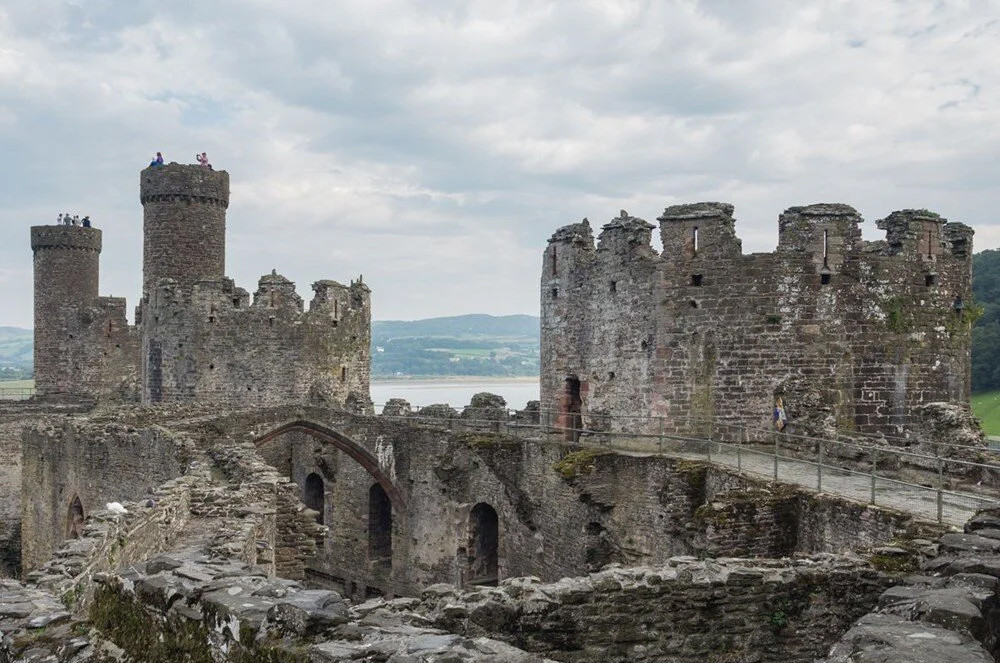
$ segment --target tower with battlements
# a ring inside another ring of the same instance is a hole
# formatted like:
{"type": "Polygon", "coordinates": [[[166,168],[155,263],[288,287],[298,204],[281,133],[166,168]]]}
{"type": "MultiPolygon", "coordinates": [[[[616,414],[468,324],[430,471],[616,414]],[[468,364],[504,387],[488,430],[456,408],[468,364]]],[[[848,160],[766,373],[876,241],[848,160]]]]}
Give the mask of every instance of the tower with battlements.
{"type": "Polygon", "coordinates": [[[668,207],[658,219],[663,251],[657,254],[650,244],[653,225],[624,213],[604,225],[596,243],[588,222],[567,226],[554,233],[544,254],[541,283],[541,391],[543,406],[554,411],[553,420],[572,428],[614,425],[646,432],[704,432],[709,425],[739,424],[767,435],[775,402],[779,397],[796,429],[830,436],[837,432],[899,436],[919,417],[922,405],[936,401],[968,403],[970,392],[970,328],[976,313],[971,298],[972,229],[923,210],[900,210],[877,222],[887,239],[875,242],[862,241],[859,213],[845,204],[823,204],[790,208],[780,215],[778,248],[773,252],[743,255],[731,204],[700,203],[668,207]]]}
{"type": "Polygon", "coordinates": [[[225,228],[229,194],[229,173],[174,163],[141,171],[140,198],[143,208],[143,290],[134,326],[127,325],[125,299],[97,297],[101,231],[95,228],[44,226],[32,227],[31,240],[35,258],[35,368],[38,396],[157,403],[196,401],[232,406],[294,402],[324,403],[361,411],[369,409],[370,341],[370,289],[359,279],[346,285],[328,279],[313,283],[314,296],[307,310],[293,283],[276,272],[261,277],[253,296],[225,276],[225,228]]]}
{"type": "Polygon", "coordinates": [[[49,225],[31,227],[31,244],[34,256],[34,366],[36,390],[40,396],[51,398],[133,399],[137,395],[138,355],[138,333],[127,324],[124,298],[98,297],[99,275],[99,258],[102,246],[102,232],[98,228],[74,226],[49,225]]]}

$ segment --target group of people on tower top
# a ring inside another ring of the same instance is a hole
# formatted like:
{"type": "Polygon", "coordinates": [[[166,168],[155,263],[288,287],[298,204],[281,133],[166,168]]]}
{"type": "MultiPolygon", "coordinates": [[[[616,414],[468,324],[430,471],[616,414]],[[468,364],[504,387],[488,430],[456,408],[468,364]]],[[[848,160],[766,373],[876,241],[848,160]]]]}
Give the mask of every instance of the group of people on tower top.
{"type": "MultiPolygon", "coordinates": [[[[209,169],[213,169],[207,157],[206,151],[201,153],[196,155],[196,160],[199,165],[209,169]]],[[[156,152],[155,156],[150,163],[150,167],[160,167],[164,166],[164,160],[161,152],[156,152]]]]}
{"type": "Polygon", "coordinates": [[[65,214],[59,214],[57,222],[58,225],[73,226],[91,227],[91,221],[89,216],[84,216],[82,220],[80,219],[79,215],[71,215],[67,213],[65,214]]]}

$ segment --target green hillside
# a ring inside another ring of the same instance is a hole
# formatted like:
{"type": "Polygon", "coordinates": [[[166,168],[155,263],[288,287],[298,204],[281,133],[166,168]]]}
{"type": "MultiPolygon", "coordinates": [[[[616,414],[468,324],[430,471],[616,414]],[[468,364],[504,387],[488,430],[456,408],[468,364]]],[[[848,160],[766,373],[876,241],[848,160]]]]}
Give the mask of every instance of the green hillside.
{"type": "Polygon", "coordinates": [[[30,378],[32,374],[33,350],[33,338],[31,330],[27,330],[14,327],[0,327],[0,380],[13,380],[30,378]]]}
{"type": "Polygon", "coordinates": [[[372,323],[372,377],[448,376],[479,376],[504,377],[537,376],[539,372],[539,318],[525,315],[499,316],[475,314],[411,321],[376,321],[372,323]]]}

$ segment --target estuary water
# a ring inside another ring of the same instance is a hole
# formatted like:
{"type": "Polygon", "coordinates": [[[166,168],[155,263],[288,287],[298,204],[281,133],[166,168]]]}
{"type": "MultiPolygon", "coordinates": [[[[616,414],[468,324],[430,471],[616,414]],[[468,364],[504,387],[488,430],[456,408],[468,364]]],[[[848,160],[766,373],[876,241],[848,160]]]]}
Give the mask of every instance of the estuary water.
{"type": "Polygon", "coordinates": [[[371,397],[376,405],[376,411],[380,411],[383,404],[390,398],[403,398],[414,406],[422,406],[440,403],[445,403],[459,409],[468,404],[475,393],[488,392],[501,395],[506,399],[509,408],[523,409],[529,400],[539,400],[539,382],[537,378],[495,380],[470,378],[472,379],[444,379],[376,381],[371,382],[371,397]]]}

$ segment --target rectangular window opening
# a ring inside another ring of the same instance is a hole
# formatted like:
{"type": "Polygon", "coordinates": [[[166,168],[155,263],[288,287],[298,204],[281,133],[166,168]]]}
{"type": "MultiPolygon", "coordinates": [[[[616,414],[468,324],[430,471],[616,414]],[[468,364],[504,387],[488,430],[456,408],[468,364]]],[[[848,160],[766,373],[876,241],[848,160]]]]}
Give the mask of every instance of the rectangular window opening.
{"type": "Polygon", "coordinates": [[[703,274],[692,274],[691,277],[691,285],[694,286],[699,287],[703,285],[703,274]]]}
{"type": "Polygon", "coordinates": [[[556,249],[553,245],[552,253],[551,268],[551,276],[557,276],[557,254],[556,249]]]}
{"type": "Polygon", "coordinates": [[[932,246],[933,248],[932,237],[932,230],[927,230],[927,258],[933,258],[933,253],[932,246]]]}
{"type": "Polygon", "coordinates": [[[831,280],[831,274],[827,273],[823,273],[822,275],[821,273],[821,284],[825,285],[830,284],[831,280]]]}
{"type": "Polygon", "coordinates": [[[936,284],[936,274],[929,273],[925,275],[925,287],[934,287],[936,284]]]}
{"type": "Polygon", "coordinates": [[[342,367],[341,370],[341,374],[340,379],[342,383],[346,382],[347,378],[347,371],[348,371],[347,367],[342,367]]]}
{"type": "Polygon", "coordinates": [[[558,298],[558,288],[552,288],[551,291],[551,295],[553,299],[558,298]]]}
{"type": "Polygon", "coordinates": [[[823,262],[824,266],[828,266],[829,248],[829,231],[826,229],[824,229],[823,234],[823,262]]]}
{"type": "Polygon", "coordinates": [[[615,281],[611,281],[610,284],[610,292],[612,293],[616,293],[617,291],[617,282],[615,281]]]}

